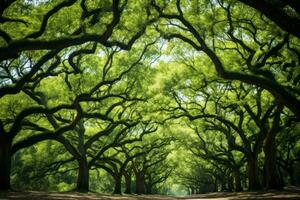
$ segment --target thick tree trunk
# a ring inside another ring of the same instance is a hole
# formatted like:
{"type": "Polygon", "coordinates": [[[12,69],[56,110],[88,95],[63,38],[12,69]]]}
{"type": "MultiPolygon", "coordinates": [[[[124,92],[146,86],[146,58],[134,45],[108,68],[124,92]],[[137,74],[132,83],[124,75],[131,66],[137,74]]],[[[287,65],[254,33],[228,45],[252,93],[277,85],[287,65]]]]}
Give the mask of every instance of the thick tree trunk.
{"type": "Polygon", "coordinates": [[[131,174],[127,173],[124,173],[125,181],[125,185],[126,189],[125,187],[125,193],[127,194],[131,194],[131,174]]]}
{"type": "Polygon", "coordinates": [[[279,190],[283,189],[283,184],[280,180],[279,174],[278,174],[276,158],[277,150],[276,139],[276,135],[280,130],[279,126],[280,122],[280,113],[282,112],[283,106],[279,104],[276,110],[272,125],[272,127],[267,136],[265,140],[264,144],[265,164],[265,171],[266,189],[274,189],[279,190]]]}
{"type": "MultiPolygon", "coordinates": [[[[78,137],[78,145],[77,147],[79,155],[78,154],[79,162],[79,169],[77,183],[77,191],[84,192],[88,192],[89,190],[89,168],[86,156],[86,151],[84,147],[84,132],[85,134],[84,121],[82,120],[80,120],[78,124],[79,125],[79,129],[77,129],[78,137]]],[[[76,152],[73,153],[76,155],[76,152]]]]}
{"type": "Polygon", "coordinates": [[[117,177],[114,177],[115,183],[114,192],[112,193],[117,194],[121,194],[121,178],[123,177],[119,176],[115,176],[117,177]]]}
{"type": "Polygon", "coordinates": [[[145,193],[145,189],[144,189],[145,187],[143,174],[141,173],[137,173],[136,176],[136,194],[143,194],[145,193]]]}
{"type": "Polygon", "coordinates": [[[241,180],[240,172],[239,169],[235,169],[234,172],[235,189],[235,192],[239,192],[242,191],[241,180]]]}
{"type": "MultiPolygon", "coordinates": [[[[10,181],[11,163],[12,156],[11,151],[12,144],[11,140],[4,135],[0,135],[0,190],[8,190],[11,188],[10,185],[10,181]]],[[[4,133],[0,133],[1,134],[3,134],[4,133]]]]}
{"type": "Polygon", "coordinates": [[[283,186],[280,180],[280,178],[277,170],[276,155],[276,149],[275,138],[271,136],[266,138],[264,147],[265,161],[265,175],[266,185],[266,189],[274,189],[279,190],[283,188],[283,186]]]}
{"type": "Polygon", "coordinates": [[[80,161],[79,164],[78,174],[77,181],[77,186],[76,190],[82,192],[88,192],[89,190],[89,170],[88,165],[86,161],[80,161]]]}
{"type": "Polygon", "coordinates": [[[252,155],[247,158],[248,165],[248,173],[249,185],[248,187],[250,191],[261,190],[262,188],[259,179],[259,172],[258,163],[258,159],[256,155],[252,155]]]}

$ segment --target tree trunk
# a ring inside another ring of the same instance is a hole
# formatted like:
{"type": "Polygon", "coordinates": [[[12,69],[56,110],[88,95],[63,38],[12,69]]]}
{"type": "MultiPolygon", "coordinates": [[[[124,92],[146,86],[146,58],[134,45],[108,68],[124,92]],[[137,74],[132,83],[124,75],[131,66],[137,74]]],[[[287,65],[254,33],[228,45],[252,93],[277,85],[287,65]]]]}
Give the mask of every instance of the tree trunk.
{"type": "Polygon", "coordinates": [[[223,177],[221,177],[221,191],[224,192],[222,191],[227,191],[226,180],[225,176],[223,177]]]}
{"type": "Polygon", "coordinates": [[[265,168],[265,178],[264,176],[266,183],[266,189],[272,189],[279,190],[283,189],[283,186],[280,180],[280,179],[277,168],[276,155],[276,148],[275,135],[271,134],[266,139],[264,144],[265,164],[264,162],[265,168]]]}
{"type": "Polygon", "coordinates": [[[242,191],[241,182],[240,170],[239,169],[235,169],[234,172],[235,189],[235,192],[239,192],[242,191]]]}
{"type": "Polygon", "coordinates": [[[152,187],[151,183],[147,183],[149,184],[146,184],[146,194],[152,194],[152,187]]]}
{"type": "Polygon", "coordinates": [[[218,179],[217,178],[213,178],[215,179],[214,182],[214,191],[212,192],[218,192],[218,179]]]}
{"type": "Polygon", "coordinates": [[[112,193],[117,194],[121,194],[121,180],[122,176],[116,176],[114,177],[115,183],[114,192],[112,193]]]}
{"type": "Polygon", "coordinates": [[[77,182],[77,191],[84,192],[88,192],[89,190],[89,167],[87,161],[86,155],[86,151],[84,147],[84,132],[85,134],[84,121],[82,120],[80,120],[78,124],[80,128],[76,129],[78,134],[78,146],[77,146],[79,154],[80,154],[79,161],[79,170],[77,182]]]}
{"type": "Polygon", "coordinates": [[[194,187],[191,187],[191,193],[192,195],[195,194],[195,190],[194,187]]]}
{"type": "Polygon", "coordinates": [[[125,181],[125,188],[126,186],[125,190],[126,195],[127,194],[131,194],[131,173],[124,173],[125,181]]]}
{"type": "Polygon", "coordinates": [[[292,166],[288,168],[290,169],[287,171],[289,175],[290,180],[290,184],[294,186],[296,185],[296,183],[294,175],[294,170],[292,166]]]}
{"type": "Polygon", "coordinates": [[[188,186],[187,191],[188,195],[191,195],[191,190],[188,186]]]}
{"type": "Polygon", "coordinates": [[[11,163],[12,155],[11,153],[12,141],[2,133],[0,133],[1,134],[0,137],[0,190],[7,190],[11,189],[10,182],[11,163]]]}
{"type": "Polygon", "coordinates": [[[278,168],[278,172],[280,180],[280,181],[284,186],[285,184],[285,182],[283,177],[282,170],[279,165],[278,168]]]}
{"type": "Polygon", "coordinates": [[[234,185],[233,181],[234,181],[232,176],[229,175],[228,178],[228,191],[231,192],[234,190],[234,185]]]}
{"type": "Polygon", "coordinates": [[[249,185],[248,187],[250,191],[261,190],[262,188],[259,179],[259,175],[258,160],[257,155],[252,155],[247,158],[248,165],[248,173],[249,185]]]}
{"type": "Polygon", "coordinates": [[[264,142],[264,146],[265,161],[264,166],[265,164],[265,171],[266,189],[274,189],[279,190],[283,189],[283,184],[280,180],[280,178],[278,173],[276,155],[277,151],[276,138],[277,133],[280,131],[280,114],[282,111],[284,106],[282,104],[278,104],[275,113],[273,121],[271,130],[269,131],[266,138],[264,142]]]}
{"type": "Polygon", "coordinates": [[[78,174],[77,181],[77,186],[76,190],[82,192],[88,192],[89,190],[89,170],[88,165],[86,161],[80,161],[79,164],[78,174]]]}
{"type": "Polygon", "coordinates": [[[144,178],[142,173],[137,173],[136,176],[136,194],[141,195],[139,194],[144,194],[145,192],[144,182],[144,178]]]}

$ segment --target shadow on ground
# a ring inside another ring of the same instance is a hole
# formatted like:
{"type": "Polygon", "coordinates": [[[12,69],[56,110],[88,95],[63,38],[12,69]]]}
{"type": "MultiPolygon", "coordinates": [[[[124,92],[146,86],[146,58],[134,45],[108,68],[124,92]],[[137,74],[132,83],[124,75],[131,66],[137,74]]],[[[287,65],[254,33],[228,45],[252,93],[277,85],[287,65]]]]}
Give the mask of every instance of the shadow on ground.
{"type": "Polygon", "coordinates": [[[145,196],[143,195],[139,196],[135,195],[114,195],[91,193],[85,193],[87,194],[72,192],[61,193],[55,192],[36,192],[38,191],[18,192],[14,191],[8,192],[0,192],[0,200],[119,200],[117,199],[124,200],[181,200],[185,199],[186,200],[237,200],[252,199],[259,200],[257,199],[266,200],[300,200],[300,188],[288,188],[283,191],[257,192],[251,192],[229,193],[214,193],[198,195],[179,197],[166,196],[154,195],[145,196]]]}

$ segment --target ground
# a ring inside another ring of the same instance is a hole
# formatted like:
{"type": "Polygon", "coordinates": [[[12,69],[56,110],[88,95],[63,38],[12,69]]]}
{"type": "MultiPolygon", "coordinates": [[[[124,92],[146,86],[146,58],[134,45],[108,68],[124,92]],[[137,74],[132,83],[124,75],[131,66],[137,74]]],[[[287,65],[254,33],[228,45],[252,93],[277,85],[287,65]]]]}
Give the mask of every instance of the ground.
{"type": "Polygon", "coordinates": [[[35,191],[21,192],[0,192],[0,200],[119,200],[117,199],[124,200],[235,200],[252,199],[259,200],[257,199],[268,200],[300,200],[300,189],[296,188],[291,189],[287,189],[283,191],[278,192],[252,192],[230,193],[213,193],[200,195],[196,195],[181,197],[150,195],[145,196],[143,195],[114,195],[91,193],[87,193],[85,194],[73,192],[60,193],[56,192],[39,192],[35,191]]]}

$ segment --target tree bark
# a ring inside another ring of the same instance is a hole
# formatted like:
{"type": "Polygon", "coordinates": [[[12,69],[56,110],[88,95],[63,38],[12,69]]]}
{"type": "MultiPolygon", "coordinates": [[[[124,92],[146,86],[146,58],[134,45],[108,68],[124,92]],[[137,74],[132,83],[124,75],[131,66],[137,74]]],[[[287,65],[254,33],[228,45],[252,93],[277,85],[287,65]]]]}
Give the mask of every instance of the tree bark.
{"type": "Polygon", "coordinates": [[[232,176],[229,176],[228,179],[228,190],[226,191],[232,192],[234,189],[234,181],[232,176]]]}
{"type": "Polygon", "coordinates": [[[145,190],[144,177],[142,173],[137,173],[136,176],[136,194],[141,195],[139,194],[144,194],[145,192],[145,190]]]}
{"type": "Polygon", "coordinates": [[[115,182],[114,192],[112,193],[117,194],[121,194],[121,178],[123,177],[119,176],[115,176],[114,178],[115,182]]]}
{"type": "Polygon", "coordinates": [[[265,161],[265,175],[266,185],[266,189],[273,189],[280,190],[284,187],[283,186],[279,178],[280,178],[277,170],[276,155],[276,149],[275,138],[271,136],[266,138],[264,147],[265,161]]]}
{"type": "Polygon", "coordinates": [[[78,174],[77,181],[77,186],[76,190],[82,192],[88,192],[89,190],[89,169],[88,165],[86,161],[80,161],[79,164],[78,174]]]}
{"type": "Polygon", "coordinates": [[[248,187],[250,191],[254,191],[263,189],[262,188],[259,179],[259,175],[258,160],[257,155],[249,155],[247,160],[248,164],[248,173],[249,185],[248,187]]]}
{"type": "Polygon", "coordinates": [[[280,131],[279,123],[280,125],[280,113],[282,112],[283,106],[284,105],[279,104],[276,110],[271,129],[268,133],[267,137],[265,139],[263,148],[265,156],[265,171],[266,189],[274,189],[279,190],[283,189],[283,184],[280,180],[279,173],[278,175],[277,164],[276,155],[277,151],[276,138],[277,133],[280,131]]]}
{"type": "Polygon", "coordinates": [[[2,133],[0,133],[1,134],[0,137],[0,190],[7,190],[11,189],[10,180],[11,165],[12,153],[11,154],[12,143],[11,139],[2,133]]]}
{"type": "Polygon", "coordinates": [[[125,187],[125,193],[127,194],[131,194],[131,174],[129,173],[124,173],[125,181],[125,185],[126,189],[125,187]]]}
{"type": "Polygon", "coordinates": [[[214,191],[212,192],[218,192],[218,179],[216,178],[214,178],[214,191]]]}
{"type": "MultiPolygon", "coordinates": [[[[299,18],[293,17],[290,16],[283,11],[282,7],[277,7],[272,5],[271,1],[251,0],[238,0],[241,2],[257,10],[262,13],[275,23],[281,28],[289,33],[290,33],[299,38],[300,38],[300,31],[295,28],[300,26],[300,22],[299,18]]],[[[293,3],[288,5],[299,12],[299,8],[298,3],[297,1],[292,1],[293,3]],[[297,5],[294,5],[294,3],[297,4],[297,5]]],[[[282,1],[285,2],[287,1],[282,1]]]]}
{"type": "Polygon", "coordinates": [[[235,169],[234,172],[235,189],[235,192],[239,192],[242,191],[241,180],[240,172],[239,169],[235,169]]]}

